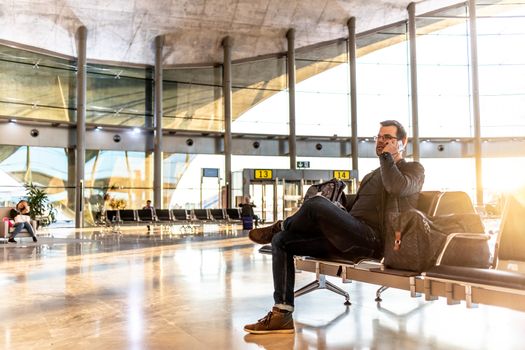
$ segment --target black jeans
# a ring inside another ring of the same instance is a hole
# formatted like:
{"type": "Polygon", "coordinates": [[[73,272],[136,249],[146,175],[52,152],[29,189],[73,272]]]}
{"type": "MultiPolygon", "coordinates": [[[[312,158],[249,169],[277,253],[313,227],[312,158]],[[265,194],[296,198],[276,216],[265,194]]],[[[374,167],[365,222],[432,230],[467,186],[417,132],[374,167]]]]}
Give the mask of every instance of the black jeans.
{"type": "Polygon", "coordinates": [[[306,201],[296,214],[286,219],[283,224],[284,230],[274,235],[272,241],[272,254],[274,290],[274,300],[276,304],[294,305],[294,290],[295,276],[294,255],[309,256],[321,258],[340,258],[352,260],[359,257],[374,256],[381,247],[380,239],[373,229],[355,218],[344,210],[336,206],[324,197],[315,197],[306,201]],[[347,236],[353,247],[349,252],[340,252],[326,237],[337,231],[347,236]]]}

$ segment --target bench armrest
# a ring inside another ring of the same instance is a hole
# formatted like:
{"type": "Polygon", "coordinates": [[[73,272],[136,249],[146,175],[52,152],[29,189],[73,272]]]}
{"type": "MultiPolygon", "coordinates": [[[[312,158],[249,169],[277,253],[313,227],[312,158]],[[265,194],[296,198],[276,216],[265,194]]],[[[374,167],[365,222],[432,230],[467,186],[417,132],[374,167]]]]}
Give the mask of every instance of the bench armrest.
{"type": "MultiPolygon", "coordinates": [[[[448,235],[444,245],[436,261],[436,265],[440,265],[447,256],[447,254],[451,254],[453,253],[451,249],[452,246],[455,241],[458,242],[461,240],[470,241],[474,245],[483,248],[486,246],[488,250],[488,245],[487,243],[491,236],[487,234],[473,233],[452,233],[448,235]]],[[[467,251],[462,253],[468,253],[467,251]]]]}

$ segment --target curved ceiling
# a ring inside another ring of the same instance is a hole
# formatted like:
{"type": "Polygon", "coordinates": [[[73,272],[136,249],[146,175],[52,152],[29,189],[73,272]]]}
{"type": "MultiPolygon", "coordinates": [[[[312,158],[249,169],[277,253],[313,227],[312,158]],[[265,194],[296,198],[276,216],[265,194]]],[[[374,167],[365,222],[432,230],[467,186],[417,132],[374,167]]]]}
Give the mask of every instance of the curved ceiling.
{"type": "MultiPolygon", "coordinates": [[[[375,0],[145,0],[8,0],[0,2],[0,39],[51,51],[70,56],[76,56],[75,34],[79,26],[86,26],[88,30],[87,55],[89,60],[108,61],[154,65],[154,37],[165,34],[164,65],[179,65],[222,62],[221,40],[228,35],[234,39],[232,56],[233,60],[286,51],[285,33],[290,28],[296,29],[296,48],[347,36],[347,20],[352,16],[356,17],[357,33],[406,19],[407,15],[406,8],[411,1],[403,0],[380,1],[375,0]]],[[[459,2],[447,0],[428,0],[417,4],[417,13],[421,13],[459,2]]]]}

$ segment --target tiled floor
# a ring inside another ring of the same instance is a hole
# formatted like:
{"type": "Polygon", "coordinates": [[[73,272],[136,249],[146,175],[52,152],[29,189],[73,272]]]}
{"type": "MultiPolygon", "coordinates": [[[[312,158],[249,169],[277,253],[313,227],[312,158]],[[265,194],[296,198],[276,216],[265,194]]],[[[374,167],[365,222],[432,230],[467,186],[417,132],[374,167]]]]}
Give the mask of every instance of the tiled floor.
{"type": "MultiPolygon", "coordinates": [[[[92,231],[53,230],[53,237],[41,237],[36,245],[27,239],[21,243],[0,246],[0,286],[3,297],[0,306],[0,348],[9,349],[312,349],[524,349],[522,337],[525,332],[525,313],[494,307],[481,306],[477,309],[466,309],[464,305],[447,306],[444,300],[430,302],[410,297],[407,291],[387,290],[379,307],[373,299],[377,286],[358,283],[342,284],[337,280],[330,279],[350,291],[352,306],[344,307],[343,298],[326,291],[316,291],[297,299],[295,317],[296,335],[246,335],[242,326],[264,316],[272,304],[271,257],[257,253],[258,246],[252,244],[240,230],[211,225],[193,234],[181,235],[177,231],[161,234],[157,228],[149,235],[144,227],[124,228],[121,234],[92,231]]],[[[314,277],[309,273],[297,273],[297,286],[304,285],[314,277]]]]}

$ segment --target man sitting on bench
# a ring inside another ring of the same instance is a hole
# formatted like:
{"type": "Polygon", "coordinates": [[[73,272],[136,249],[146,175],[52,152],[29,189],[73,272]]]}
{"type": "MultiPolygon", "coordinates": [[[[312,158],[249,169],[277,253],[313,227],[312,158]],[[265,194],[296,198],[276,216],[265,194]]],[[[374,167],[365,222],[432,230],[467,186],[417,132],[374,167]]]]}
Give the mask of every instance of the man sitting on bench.
{"type": "Polygon", "coordinates": [[[424,167],[416,162],[408,162],[403,159],[402,153],[407,142],[407,135],[403,126],[395,120],[388,120],[380,123],[380,129],[376,139],[376,153],[379,158],[380,167],[364,177],[354,200],[348,212],[339,208],[324,197],[316,196],[304,202],[297,213],[283,221],[279,221],[268,227],[254,229],[249,232],[249,239],[260,244],[272,243],[272,262],[275,304],[270,312],[256,323],[244,326],[245,331],[256,334],[283,333],[294,333],[292,313],[294,309],[294,288],[295,278],[294,255],[352,260],[365,257],[382,258],[386,231],[391,214],[417,207],[418,195],[422,188],[424,180],[424,167]]]}

